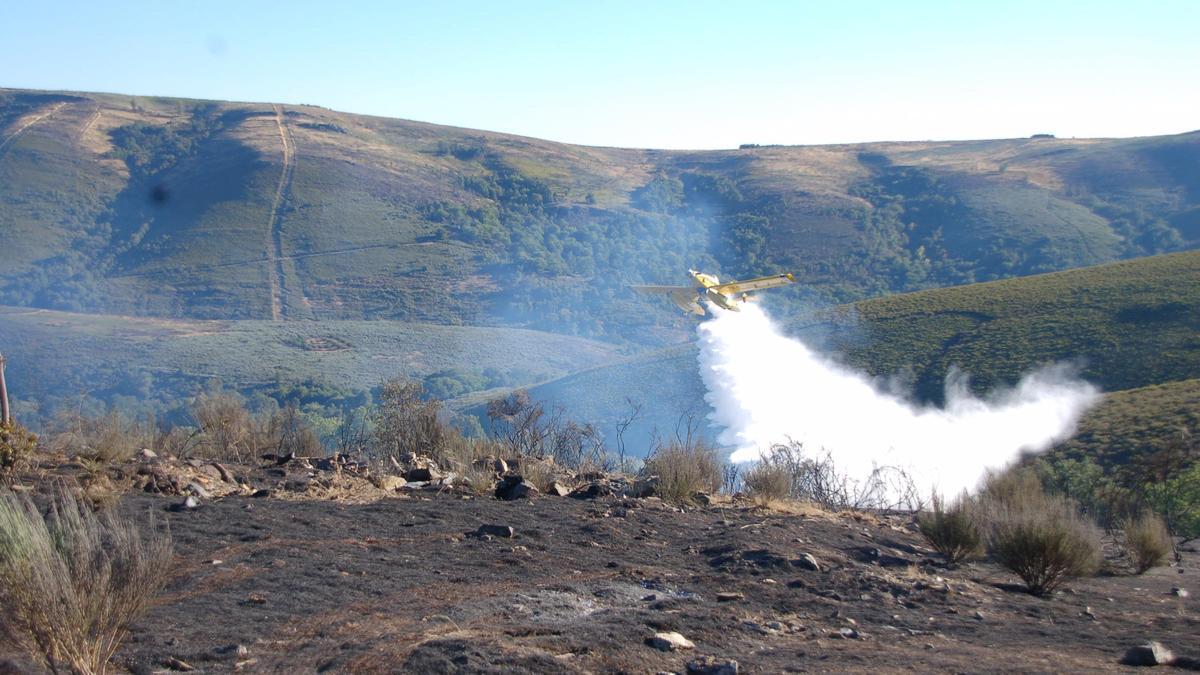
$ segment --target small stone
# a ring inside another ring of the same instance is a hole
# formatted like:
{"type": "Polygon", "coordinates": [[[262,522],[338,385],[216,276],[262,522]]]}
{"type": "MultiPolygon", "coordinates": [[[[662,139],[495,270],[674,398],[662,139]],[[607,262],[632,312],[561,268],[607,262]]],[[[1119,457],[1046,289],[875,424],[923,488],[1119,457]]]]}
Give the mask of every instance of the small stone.
{"type": "Polygon", "coordinates": [[[688,662],[686,668],[686,672],[690,675],[737,675],[739,672],[739,665],[737,661],[732,659],[726,659],[713,656],[703,656],[688,662]]]}
{"type": "Polygon", "coordinates": [[[852,628],[847,627],[843,627],[832,633],[831,637],[842,639],[859,639],[860,635],[859,632],[852,628]]]}
{"type": "Polygon", "coordinates": [[[262,488],[254,491],[250,496],[253,498],[266,498],[270,497],[272,493],[270,489],[262,488]]]}
{"type": "Polygon", "coordinates": [[[236,643],[217,648],[215,652],[221,655],[233,655],[241,657],[249,654],[249,649],[244,645],[236,643]]]}
{"type": "Polygon", "coordinates": [[[141,460],[147,461],[157,459],[158,455],[153,451],[147,448],[140,449],[139,456],[141,460]]]}
{"type": "Polygon", "coordinates": [[[477,535],[489,535],[502,538],[511,538],[516,535],[512,526],[491,524],[485,524],[480,526],[476,532],[477,535]]]}
{"type": "Polygon", "coordinates": [[[201,502],[194,495],[188,495],[184,501],[173,505],[169,507],[169,510],[179,512],[197,509],[201,506],[201,502]]]}
{"type": "Polygon", "coordinates": [[[730,602],[744,599],[744,594],[739,592],[718,592],[716,596],[717,602],[730,602]]]}
{"type": "Polygon", "coordinates": [[[1098,619],[1097,618],[1091,606],[1086,606],[1083,615],[1089,618],[1094,621],[1098,619]]]}
{"type": "Polygon", "coordinates": [[[646,639],[646,643],[650,646],[661,651],[671,651],[688,650],[693,649],[695,645],[689,640],[677,632],[672,631],[670,632],[660,632],[655,634],[655,636],[646,639]]]}
{"type": "Polygon", "coordinates": [[[187,490],[197,497],[204,499],[212,499],[212,494],[197,482],[190,482],[187,486],[187,490]]]}
{"type": "Polygon", "coordinates": [[[983,621],[985,618],[984,614],[980,611],[976,610],[973,615],[976,620],[983,621]]]}
{"type": "Polygon", "coordinates": [[[1179,587],[1175,587],[1171,589],[1171,594],[1177,597],[1184,598],[1189,597],[1189,593],[1186,589],[1179,587]]]}
{"type": "Polygon", "coordinates": [[[800,557],[792,562],[794,566],[819,572],[821,569],[820,565],[814,556],[809,553],[803,553],[800,557]]]}
{"type": "Polygon", "coordinates": [[[556,496],[563,497],[567,496],[570,492],[570,489],[558,482],[554,482],[549,488],[548,493],[556,496]]]}
{"type": "Polygon", "coordinates": [[[174,671],[187,672],[193,671],[196,669],[189,664],[175,657],[168,657],[162,660],[162,665],[169,669],[174,671]]]}
{"type": "Polygon", "coordinates": [[[761,583],[769,585],[774,585],[778,583],[775,579],[771,578],[765,578],[761,580],[761,583]]]}
{"type": "Polygon", "coordinates": [[[1124,665],[1137,666],[1146,666],[1169,665],[1174,661],[1174,655],[1167,647],[1156,641],[1151,641],[1141,645],[1129,648],[1120,662],[1124,665]]]}
{"type": "Polygon", "coordinates": [[[936,647],[931,643],[925,643],[924,648],[928,650],[932,650],[936,647]]]}

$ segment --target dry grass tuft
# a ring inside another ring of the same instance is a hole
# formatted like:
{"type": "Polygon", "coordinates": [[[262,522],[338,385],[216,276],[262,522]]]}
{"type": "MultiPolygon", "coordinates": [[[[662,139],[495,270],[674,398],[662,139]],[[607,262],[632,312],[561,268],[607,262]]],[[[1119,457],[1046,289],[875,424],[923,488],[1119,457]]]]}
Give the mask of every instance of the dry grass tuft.
{"type": "Polygon", "coordinates": [[[723,479],[723,466],[715,449],[700,441],[692,440],[687,442],[672,441],[658,447],[645,461],[643,474],[647,476],[655,475],[659,476],[658,493],[665,501],[677,503],[691,503],[696,492],[714,494],[720,489],[723,479]]]}
{"type": "Polygon", "coordinates": [[[1123,526],[1123,548],[1136,573],[1140,575],[1152,568],[1163,564],[1173,549],[1173,541],[1163,517],[1150,512],[1144,512],[1137,517],[1126,520],[1123,526]]]}
{"type": "Polygon", "coordinates": [[[790,495],[792,478],[787,468],[782,465],[763,461],[745,472],[742,478],[748,496],[760,505],[765,506],[788,499],[790,495]]]}
{"type": "Polygon", "coordinates": [[[978,555],[982,551],[983,537],[969,496],[965,493],[947,507],[940,495],[933,495],[931,504],[932,510],[920,514],[917,519],[917,524],[921,533],[934,549],[943,555],[951,565],[978,555]]]}
{"type": "Polygon", "coordinates": [[[30,654],[53,672],[105,673],[110,659],[125,636],[128,624],[140,615],[167,580],[172,553],[169,533],[153,525],[145,532],[133,522],[119,517],[111,510],[95,514],[86,498],[60,487],[53,493],[48,515],[44,515],[28,497],[0,489],[0,608],[0,642],[30,654]]]}

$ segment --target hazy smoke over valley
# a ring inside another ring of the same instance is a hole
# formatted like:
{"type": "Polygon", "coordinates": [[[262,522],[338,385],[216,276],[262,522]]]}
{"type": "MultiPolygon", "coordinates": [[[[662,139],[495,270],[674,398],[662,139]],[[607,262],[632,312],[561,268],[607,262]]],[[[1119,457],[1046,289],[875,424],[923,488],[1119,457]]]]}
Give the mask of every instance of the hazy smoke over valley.
{"type": "Polygon", "coordinates": [[[934,488],[947,494],[973,488],[987,469],[1004,467],[1024,450],[1040,451],[1071,435],[1080,416],[1100,398],[1096,387],[1073,377],[1066,367],[1052,367],[1029,374],[1014,387],[981,399],[968,392],[964,378],[949,378],[945,407],[922,406],[878,388],[867,375],[852,371],[814,352],[799,340],[782,335],[762,309],[747,303],[739,314],[715,309],[717,316],[699,326],[701,373],[721,445],[735,448],[734,462],[754,461],[774,443],[798,440],[813,454],[829,451],[838,470],[855,480],[865,479],[876,465],[903,468],[912,475],[925,496],[934,488]]]}

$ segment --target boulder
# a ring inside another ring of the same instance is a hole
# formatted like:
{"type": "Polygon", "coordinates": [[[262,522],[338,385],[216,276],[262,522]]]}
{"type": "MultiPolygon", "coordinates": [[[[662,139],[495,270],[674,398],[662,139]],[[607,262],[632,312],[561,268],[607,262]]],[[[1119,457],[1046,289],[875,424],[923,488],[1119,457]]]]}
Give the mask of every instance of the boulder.
{"type": "Polygon", "coordinates": [[[1129,648],[1120,662],[1124,665],[1137,666],[1146,666],[1169,665],[1175,660],[1173,653],[1164,645],[1156,641],[1151,641],[1141,645],[1129,648]]]}
{"type": "Polygon", "coordinates": [[[739,592],[718,592],[716,596],[717,602],[730,602],[744,599],[744,594],[739,592]]]}
{"type": "Polygon", "coordinates": [[[732,659],[726,659],[713,656],[702,656],[687,663],[686,669],[687,675],[737,675],[739,672],[739,665],[737,661],[732,659]]]}
{"type": "Polygon", "coordinates": [[[408,481],[402,477],[394,475],[373,476],[372,483],[378,488],[387,491],[396,491],[406,486],[408,481]]]}
{"type": "Polygon", "coordinates": [[[570,493],[570,489],[558,482],[553,482],[547,493],[562,497],[566,496],[570,493]]]}
{"type": "Polygon", "coordinates": [[[147,448],[142,448],[139,453],[139,459],[146,461],[154,460],[158,458],[157,453],[147,448]]]}
{"type": "Polygon", "coordinates": [[[792,561],[792,565],[801,568],[819,572],[821,571],[821,567],[816,558],[809,553],[802,553],[799,558],[792,561]]]}
{"type": "Polygon", "coordinates": [[[594,499],[612,495],[614,492],[610,484],[605,480],[596,480],[584,485],[580,486],[569,494],[570,497],[578,499],[594,499]]]}
{"type": "Polygon", "coordinates": [[[428,466],[410,468],[404,475],[405,480],[412,482],[431,482],[440,478],[441,474],[435,466],[426,465],[428,466]]]}
{"type": "Polygon", "coordinates": [[[510,475],[504,477],[502,481],[496,485],[495,496],[498,499],[509,501],[518,499],[531,498],[540,492],[535,486],[524,480],[522,476],[518,475],[510,475]]]}
{"type": "Polygon", "coordinates": [[[645,498],[657,495],[659,487],[660,480],[658,476],[651,476],[637,479],[632,485],[629,496],[640,498],[645,498]]]}
{"type": "Polygon", "coordinates": [[[695,645],[689,640],[677,632],[661,632],[657,633],[652,637],[646,639],[646,643],[650,646],[661,651],[671,651],[688,650],[693,649],[695,645]]]}

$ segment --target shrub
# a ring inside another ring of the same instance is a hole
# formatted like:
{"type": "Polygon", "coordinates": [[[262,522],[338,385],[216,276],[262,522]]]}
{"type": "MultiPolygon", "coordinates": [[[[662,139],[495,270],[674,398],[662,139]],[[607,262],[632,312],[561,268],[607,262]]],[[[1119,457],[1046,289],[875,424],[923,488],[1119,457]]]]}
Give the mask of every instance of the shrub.
{"type": "MultiPolygon", "coordinates": [[[[756,501],[765,506],[772,502],[782,501],[789,497],[791,489],[791,476],[783,465],[765,461],[761,461],[743,474],[742,480],[749,496],[756,501]]],[[[723,483],[725,478],[723,474],[723,483]]]]}
{"type": "Polygon", "coordinates": [[[197,453],[212,459],[242,463],[254,458],[258,453],[256,427],[253,417],[246,407],[244,398],[235,393],[215,392],[199,396],[193,403],[191,411],[201,435],[202,441],[196,449],[197,453]]]}
{"type": "Polygon", "coordinates": [[[102,463],[126,461],[133,458],[139,449],[152,444],[152,435],[138,423],[129,420],[115,410],[102,416],[94,417],[83,415],[65,415],[57,418],[55,424],[56,429],[50,444],[52,449],[74,456],[102,463]]]}
{"type": "Polygon", "coordinates": [[[839,469],[828,450],[822,456],[809,454],[799,441],[775,444],[762,458],[762,463],[778,467],[789,477],[789,496],[793,499],[812,503],[826,510],[871,510],[890,511],[894,510],[917,511],[923,506],[916,485],[909,474],[899,467],[885,466],[875,467],[868,476],[856,478],[839,469]]]}
{"type": "Polygon", "coordinates": [[[172,554],[169,533],[153,526],[147,531],[109,511],[95,514],[84,500],[60,486],[53,495],[49,514],[45,516],[29,498],[0,489],[0,607],[0,641],[31,654],[53,672],[102,673],[125,635],[129,623],[139,616],[166,582],[172,554]]]}
{"type": "Polygon", "coordinates": [[[0,480],[6,483],[10,482],[17,470],[26,462],[36,449],[38,440],[37,436],[15,422],[10,422],[6,424],[0,424],[0,480]]]}
{"type": "Polygon", "coordinates": [[[1144,512],[1137,517],[1128,519],[1123,525],[1123,549],[1132,564],[1136,574],[1141,574],[1162,563],[1173,549],[1173,541],[1163,518],[1150,512],[1144,512]]]}
{"type": "Polygon", "coordinates": [[[930,512],[921,513],[916,520],[921,533],[931,546],[946,558],[948,563],[952,565],[975,556],[981,552],[983,539],[970,497],[965,492],[947,508],[942,498],[935,493],[932,498],[930,512]]]}
{"type": "Polygon", "coordinates": [[[1032,594],[1041,595],[1051,592],[1068,579],[1093,573],[1098,567],[1100,560],[1100,532],[1095,523],[1081,516],[1075,503],[1067,498],[1044,494],[1035,478],[1032,489],[1026,480],[1014,472],[1016,480],[1003,482],[995,485],[1006,489],[986,492],[982,498],[983,517],[987,524],[987,549],[996,562],[1021,578],[1032,594]]]}
{"type": "Polygon", "coordinates": [[[437,460],[443,456],[447,437],[450,430],[437,419],[441,405],[439,401],[425,399],[424,388],[420,383],[399,378],[394,378],[383,383],[380,403],[373,416],[374,427],[373,436],[374,451],[377,456],[398,458],[406,454],[427,455],[437,460]]]}
{"type": "Polygon", "coordinates": [[[659,479],[658,493],[663,499],[676,503],[690,502],[696,492],[715,493],[720,489],[723,477],[722,464],[715,449],[700,440],[689,439],[685,441],[674,440],[658,446],[646,460],[642,471],[645,476],[657,475],[659,479]]]}

